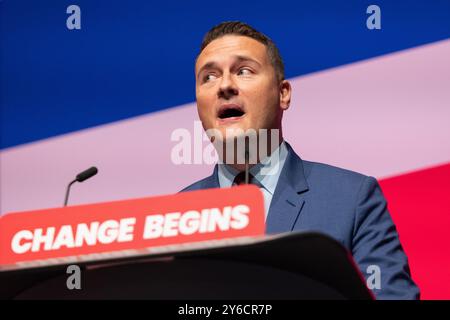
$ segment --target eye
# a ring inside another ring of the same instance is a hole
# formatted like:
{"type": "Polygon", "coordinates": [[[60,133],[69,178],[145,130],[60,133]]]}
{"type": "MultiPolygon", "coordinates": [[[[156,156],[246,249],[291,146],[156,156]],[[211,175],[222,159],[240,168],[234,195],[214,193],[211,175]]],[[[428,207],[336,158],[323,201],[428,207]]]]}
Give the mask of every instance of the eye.
{"type": "Polygon", "coordinates": [[[240,68],[238,71],[238,75],[249,75],[253,72],[248,68],[240,68]]]}
{"type": "Polygon", "coordinates": [[[203,78],[203,82],[208,82],[212,80],[215,80],[217,78],[216,75],[212,74],[206,74],[203,78]]]}

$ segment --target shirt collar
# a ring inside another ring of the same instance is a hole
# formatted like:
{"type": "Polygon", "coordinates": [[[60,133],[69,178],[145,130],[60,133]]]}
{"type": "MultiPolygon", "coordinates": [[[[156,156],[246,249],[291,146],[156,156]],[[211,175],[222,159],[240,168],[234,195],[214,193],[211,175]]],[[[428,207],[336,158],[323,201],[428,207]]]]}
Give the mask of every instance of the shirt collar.
{"type": "MultiPolygon", "coordinates": [[[[273,195],[274,192],[283,167],[287,157],[288,151],[284,140],[280,145],[270,156],[265,158],[264,160],[252,167],[249,171],[256,179],[261,186],[273,195]]],[[[222,163],[218,165],[218,178],[220,187],[231,187],[235,178],[239,171],[232,167],[222,163]]]]}

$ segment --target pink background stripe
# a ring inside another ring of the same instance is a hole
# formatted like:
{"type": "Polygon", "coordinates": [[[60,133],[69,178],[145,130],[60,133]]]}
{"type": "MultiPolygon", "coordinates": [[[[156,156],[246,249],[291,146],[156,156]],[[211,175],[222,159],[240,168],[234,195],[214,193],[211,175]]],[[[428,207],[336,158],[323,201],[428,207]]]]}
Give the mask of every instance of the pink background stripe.
{"type": "MultiPolygon", "coordinates": [[[[382,178],[445,163],[450,161],[450,61],[450,41],[448,40],[297,78],[291,79],[294,92],[291,108],[285,115],[285,137],[304,159],[328,163],[382,178]]],[[[171,149],[176,143],[170,140],[172,130],[179,128],[185,128],[192,132],[197,116],[194,103],[160,112],[138,117],[4,150],[0,154],[0,213],[62,206],[66,184],[79,172],[93,165],[99,166],[99,174],[90,180],[73,186],[70,203],[75,204],[97,202],[177,192],[183,187],[198,179],[210,174],[212,165],[173,165],[170,159],[171,149]]]]}

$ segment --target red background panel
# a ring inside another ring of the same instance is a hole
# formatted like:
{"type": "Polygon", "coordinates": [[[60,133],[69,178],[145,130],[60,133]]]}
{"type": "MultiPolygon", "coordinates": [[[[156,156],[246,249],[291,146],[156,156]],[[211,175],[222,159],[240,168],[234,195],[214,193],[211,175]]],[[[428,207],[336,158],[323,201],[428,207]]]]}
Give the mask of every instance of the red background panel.
{"type": "Polygon", "coordinates": [[[388,202],[388,207],[399,232],[401,242],[408,256],[413,278],[420,287],[422,299],[450,299],[450,167],[450,163],[443,165],[381,180],[380,184],[388,202]]]}

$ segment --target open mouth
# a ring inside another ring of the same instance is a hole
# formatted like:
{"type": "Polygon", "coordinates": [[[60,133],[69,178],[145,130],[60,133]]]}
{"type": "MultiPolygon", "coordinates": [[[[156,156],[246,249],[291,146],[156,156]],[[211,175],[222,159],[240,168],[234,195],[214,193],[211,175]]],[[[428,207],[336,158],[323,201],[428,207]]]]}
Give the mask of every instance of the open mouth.
{"type": "Polygon", "coordinates": [[[224,105],[219,109],[218,114],[218,118],[222,120],[230,119],[235,118],[239,118],[245,115],[244,109],[237,105],[233,105],[229,104],[231,105],[224,105]]]}

